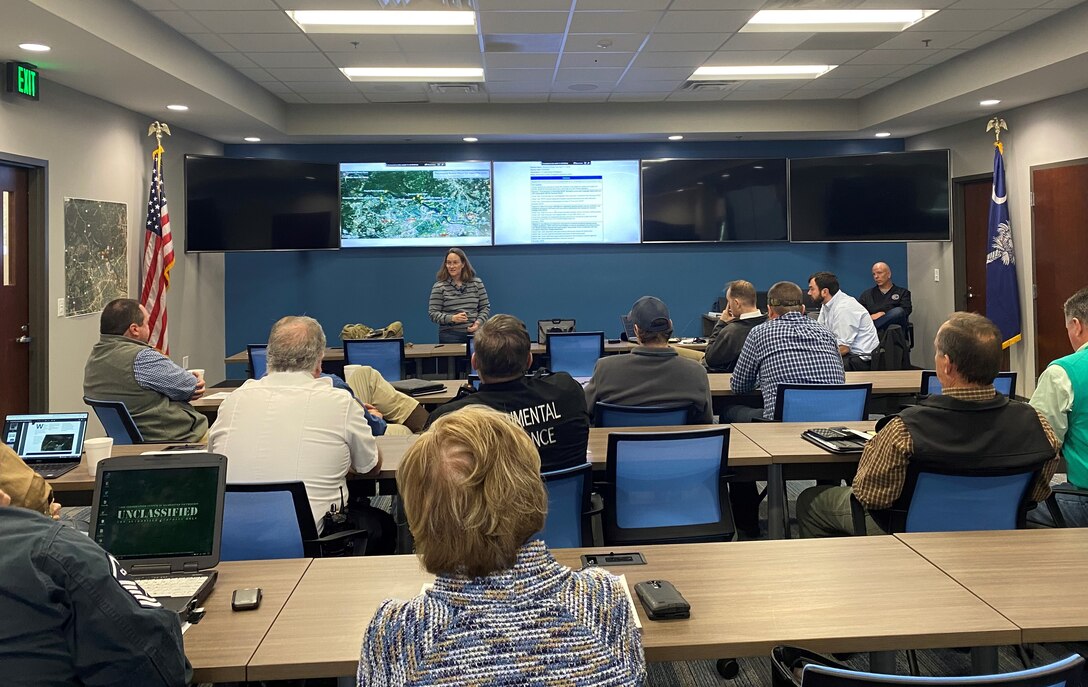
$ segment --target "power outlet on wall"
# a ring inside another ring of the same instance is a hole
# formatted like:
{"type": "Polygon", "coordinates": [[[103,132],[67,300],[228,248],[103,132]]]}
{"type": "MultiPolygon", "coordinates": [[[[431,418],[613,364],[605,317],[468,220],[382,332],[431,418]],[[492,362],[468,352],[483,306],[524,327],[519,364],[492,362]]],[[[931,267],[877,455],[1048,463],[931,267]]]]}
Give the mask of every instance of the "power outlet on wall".
{"type": "Polygon", "coordinates": [[[182,357],[182,360],[181,367],[188,369],[189,365],[189,356],[187,355],[182,357]]]}
{"type": "Polygon", "coordinates": [[[934,282],[940,282],[940,271],[937,267],[934,270],[934,282]]]}
{"type": "Polygon", "coordinates": [[[62,297],[57,299],[57,317],[65,317],[66,307],[65,298],[62,297]]]}

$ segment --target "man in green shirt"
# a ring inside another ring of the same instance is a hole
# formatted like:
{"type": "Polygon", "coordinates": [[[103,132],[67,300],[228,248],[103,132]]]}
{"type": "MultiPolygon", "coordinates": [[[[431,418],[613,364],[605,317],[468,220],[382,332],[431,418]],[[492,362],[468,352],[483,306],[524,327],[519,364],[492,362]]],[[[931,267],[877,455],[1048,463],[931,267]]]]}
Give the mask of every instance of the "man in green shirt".
{"type": "MultiPolygon", "coordinates": [[[[1065,302],[1064,311],[1067,334],[1074,352],[1051,363],[1042,373],[1030,403],[1046,416],[1052,427],[1068,467],[1068,484],[1062,485],[1088,489],[1088,286],[1078,291],[1065,302]]],[[[1088,526],[1088,498],[1057,493],[1056,497],[1067,525],[1072,526],[1088,526]]],[[[1041,507],[1035,511],[1033,519],[1052,525],[1041,507]]]]}

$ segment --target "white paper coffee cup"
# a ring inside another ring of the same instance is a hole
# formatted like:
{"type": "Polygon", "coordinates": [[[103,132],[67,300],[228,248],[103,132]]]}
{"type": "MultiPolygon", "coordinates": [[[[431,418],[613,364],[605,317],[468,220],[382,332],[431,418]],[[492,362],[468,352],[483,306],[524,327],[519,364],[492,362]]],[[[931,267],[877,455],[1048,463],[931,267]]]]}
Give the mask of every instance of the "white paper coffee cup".
{"type": "Polygon", "coordinates": [[[111,456],[114,440],[108,437],[88,439],[84,441],[84,450],[89,474],[93,477],[96,475],[98,463],[102,460],[111,456]]]}

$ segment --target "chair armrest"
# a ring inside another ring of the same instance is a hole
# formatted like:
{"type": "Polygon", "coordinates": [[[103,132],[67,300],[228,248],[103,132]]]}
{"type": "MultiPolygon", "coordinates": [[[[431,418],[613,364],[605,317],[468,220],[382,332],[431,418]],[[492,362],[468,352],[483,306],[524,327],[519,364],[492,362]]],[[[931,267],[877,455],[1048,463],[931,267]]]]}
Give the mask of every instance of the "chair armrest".
{"type": "Polygon", "coordinates": [[[865,508],[855,496],[851,493],[850,500],[851,512],[853,527],[853,534],[856,536],[866,536],[867,530],[865,519],[866,515],[865,508]]]}
{"type": "Polygon", "coordinates": [[[357,537],[360,535],[367,535],[368,533],[364,530],[345,530],[343,531],[318,537],[310,541],[320,544],[329,543],[357,537]]]}
{"type": "Polygon", "coordinates": [[[1055,486],[1051,488],[1051,492],[1056,493],[1078,496],[1079,497],[1088,498],[1088,490],[1082,489],[1072,486],[1055,486]]]}

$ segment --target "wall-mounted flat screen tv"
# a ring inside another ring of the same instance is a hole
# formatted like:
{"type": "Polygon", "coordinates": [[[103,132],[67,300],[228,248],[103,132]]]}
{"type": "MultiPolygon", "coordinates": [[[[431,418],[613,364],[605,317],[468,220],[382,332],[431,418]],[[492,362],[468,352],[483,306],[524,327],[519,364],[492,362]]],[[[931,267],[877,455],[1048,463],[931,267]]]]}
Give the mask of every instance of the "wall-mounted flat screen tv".
{"type": "Polygon", "coordinates": [[[789,169],[791,240],[796,242],[853,241],[944,241],[950,239],[950,163],[947,149],[828,158],[790,159],[789,169]]]}
{"type": "Polygon", "coordinates": [[[185,248],[186,252],[210,252],[337,249],[339,245],[339,205],[337,165],[266,159],[242,159],[187,155],[185,159],[185,248]]]}
{"type": "Polygon", "coordinates": [[[603,161],[539,161],[495,162],[495,244],[597,244],[638,243],[640,239],[639,164],[638,160],[607,160],[603,161]]]}
{"type": "Polygon", "coordinates": [[[373,163],[340,163],[341,226],[340,239],[342,248],[374,247],[471,246],[492,245],[492,197],[491,164],[488,160],[461,162],[373,163]]]}
{"type": "Polygon", "coordinates": [[[787,241],[788,237],[787,211],[786,159],[659,159],[642,161],[643,242],[787,241]]]}

